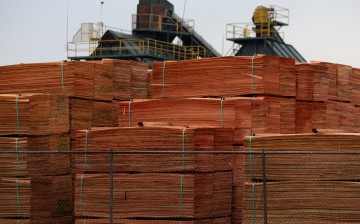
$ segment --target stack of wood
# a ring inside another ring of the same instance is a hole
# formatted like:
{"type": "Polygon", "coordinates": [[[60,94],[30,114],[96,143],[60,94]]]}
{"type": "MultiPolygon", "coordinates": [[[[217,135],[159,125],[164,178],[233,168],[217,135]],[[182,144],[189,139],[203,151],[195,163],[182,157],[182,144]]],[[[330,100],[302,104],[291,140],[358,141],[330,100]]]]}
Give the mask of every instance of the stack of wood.
{"type": "Polygon", "coordinates": [[[118,219],[139,218],[171,220],[192,219],[211,219],[217,217],[231,217],[232,156],[225,154],[194,154],[185,152],[218,151],[231,151],[233,146],[233,130],[224,128],[147,127],[135,127],[133,128],[96,128],[89,130],[78,131],[76,146],[76,162],[75,211],[76,218],[79,220],[109,217],[110,189],[110,150],[121,151],[133,151],[135,154],[115,154],[113,160],[114,181],[113,185],[114,205],[114,218],[118,219]],[[142,153],[136,154],[136,151],[147,151],[154,154],[142,153]],[[103,151],[106,155],[95,153],[91,152],[103,151]],[[170,153],[160,153],[166,151],[170,153]]]}
{"type": "MultiPolygon", "coordinates": [[[[280,91],[280,73],[279,58],[270,56],[260,55],[252,57],[228,57],[204,59],[161,63],[154,63],[153,68],[151,95],[154,98],[174,98],[195,97],[218,96],[235,96],[256,94],[279,95],[280,91]]],[[[283,80],[287,80],[284,74],[283,80]]]]}
{"type": "MultiPolygon", "coordinates": [[[[359,166],[358,157],[348,154],[319,154],[315,155],[301,154],[266,154],[267,197],[267,211],[270,222],[283,223],[290,216],[292,222],[302,223],[304,219],[309,222],[316,223],[327,222],[332,219],[334,223],[358,222],[360,218],[355,211],[360,206],[357,192],[360,186],[357,182],[360,177],[356,171],[359,166]]],[[[243,151],[248,152],[261,152],[264,148],[268,152],[274,151],[293,152],[359,152],[360,140],[360,134],[304,134],[302,135],[274,135],[246,137],[243,151]]],[[[254,219],[256,223],[263,223],[263,185],[263,161],[262,154],[245,154],[243,160],[244,164],[243,177],[243,199],[242,222],[247,223],[254,219]]]]}
{"type": "Polygon", "coordinates": [[[65,94],[71,97],[75,97],[89,99],[94,99],[94,93],[93,89],[94,79],[94,66],[92,63],[80,62],[55,62],[51,63],[44,63],[24,64],[5,66],[0,66],[0,73],[3,81],[0,84],[0,94],[15,93],[38,93],[61,94],[65,94]]]}
{"type": "Polygon", "coordinates": [[[192,127],[202,127],[235,128],[236,135],[234,140],[237,145],[243,143],[243,137],[253,132],[260,133],[267,131],[267,125],[269,116],[266,101],[261,97],[252,98],[250,97],[231,97],[226,99],[216,98],[194,98],[174,99],[152,100],[135,100],[128,102],[123,102],[119,103],[119,126],[124,127],[134,127],[138,125],[138,122],[149,122],[162,123],[175,126],[181,126],[188,125],[192,127]]]}
{"type": "Polygon", "coordinates": [[[232,129],[215,128],[189,128],[184,131],[184,127],[144,127],[140,128],[94,128],[88,131],[86,130],[78,131],[76,143],[76,160],[76,173],[88,172],[105,173],[110,173],[110,168],[109,164],[110,160],[110,150],[121,151],[154,151],[158,152],[165,151],[176,152],[171,154],[129,154],[117,155],[114,162],[114,172],[178,172],[183,171],[185,166],[186,171],[212,172],[228,170],[232,169],[231,163],[232,163],[231,155],[219,155],[183,154],[182,151],[231,151],[233,143],[233,133],[232,129]],[[107,155],[105,158],[103,154],[91,154],[92,151],[102,151],[107,155]],[[218,161],[221,156],[222,160],[218,161]]]}
{"type": "Polygon", "coordinates": [[[102,61],[102,66],[106,66],[112,72],[113,80],[113,99],[119,100],[140,99],[144,99],[148,98],[148,92],[149,86],[148,81],[148,66],[146,63],[142,63],[133,61],[123,60],[115,60],[107,59],[102,61]]]}
{"type": "MultiPolygon", "coordinates": [[[[187,174],[152,173],[142,174],[114,174],[113,181],[113,194],[117,196],[114,198],[113,215],[114,219],[140,218],[157,219],[207,219],[214,217],[229,217],[231,212],[231,193],[232,175],[230,171],[223,173],[187,174]]],[[[98,217],[109,218],[110,190],[110,181],[109,174],[82,174],[76,176],[75,211],[78,220],[85,220],[98,217]]]]}
{"type": "Polygon", "coordinates": [[[291,58],[286,58],[280,57],[279,60],[280,66],[279,64],[280,80],[280,96],[293,97],[297,96],[296,95],[296,71],[295,60],[291,58]]]}
{"type": "Polygon", "coordinates": [[[69,135],[65,134],[61,135],[39,136],[18,137],[0,137],[0,150],[5,151],[9,152],[1,154],[0,168],[1,166],[0,175],[2,177],[15,177],[19,176],[23,177],[29,176],[33,177],[40,176],[52,176],[68,174],[70,173],[70,155],[65,153],[61,154],[51,153],[49,152],[65,152],[70,151],[70,140],[69,135]],[[36,153],[39,151],[45,153],[36,153]]]}
{"type": "Polygon", "coordinates": [[[350,102],[352,98],[352,86],[351,82],[352,72],[352,67],[350,66],[337,64],[337,100],[339,101],[346,102],[350,102]]]}
{"type": "Polygon", "coordinates": [[[0,135],[48,135],[66,133],[69,129],[69,104],[67,96],[44,94],[0,94],[0,135]]]}

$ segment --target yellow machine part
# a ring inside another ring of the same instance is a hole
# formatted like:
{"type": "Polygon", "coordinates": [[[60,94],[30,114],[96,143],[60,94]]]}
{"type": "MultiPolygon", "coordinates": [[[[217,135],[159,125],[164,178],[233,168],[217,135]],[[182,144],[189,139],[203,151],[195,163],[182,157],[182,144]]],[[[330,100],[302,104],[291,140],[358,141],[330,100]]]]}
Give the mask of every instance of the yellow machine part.
{"type": "Polygon", "coordinates": [[[253,20],[254,24],[259,24],[266,23],[270,22],[267,20],[269,20],[268,15],[269,8],[263,6],[259,6],[255,9],[254,14],[253,20]]]}

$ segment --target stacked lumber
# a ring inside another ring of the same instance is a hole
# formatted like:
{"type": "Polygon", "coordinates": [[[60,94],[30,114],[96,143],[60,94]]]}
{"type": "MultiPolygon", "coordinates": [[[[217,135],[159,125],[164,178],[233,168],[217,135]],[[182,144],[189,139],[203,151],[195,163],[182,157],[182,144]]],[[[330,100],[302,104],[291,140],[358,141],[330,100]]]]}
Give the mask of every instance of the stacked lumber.
{"type": "MultiPolygon", "coordinates": [[[[312,115],[311,117],[312,129],[327,129],[327,102],[312,102],[312,106],[311,111],[312,115]]],[[[308,128],[304,128],[303,130],[308,130],[308,128]]],[[[301,123],[300,121],[299,123],[301,123]]]]}
{"type": "Polygon", "coordinates": [[[107,101],[111,101],[113,98],[113,78],[114,72],[112,64],[108,63],[105,63],[108,61],[104,60],[100,62],[97,62],[93,65],[95,66],[94,79],[94,100],[107,101]]]}
{"type": "Polygon", "coordinates": [[[16,223],[17,219],[30,219],[30,197],[31,193],[30,184],[30,178],[0,178],[0,199],[1,197],[0,203],[0,207],[3,209],[0,209],[0,219],[15,219],[13,223],[16,223]]]}
{"type": "Polygon", "coordinates": [[[316,66],[324,67],[327,75],[328,83],[328,100],[338,100],[338,94],[337,87],[338,79],[337,64],[330,63],[324,62],[319,62],[313,61],[309,64],[314,65],[318,65],[316,66]]]}
{"type": "MultiPolygon", "coordinates": [[[[116,219],[112,221],[115,224],[179,224],[179,221],[163,220],[150,220],[138,219],[140,220],[132,219],[116,219]]],[[[231,222],[230,218],[212,218],[214,219],[194,220],[190,221],[186,220],[182,220],[181,223],[186,224],[231,224],[231,222]]],[[[109,219],[88,219],[87,218],[86,223],[91,224],[107,224],[109,223],[109,219]]],[[[85,220],[81,219],[77,219],[75,223],[78,224],[83,224],[85,220]]]]}
{"type": "Polygon", "coordinates": [[[314,90],[314,68],[311,64],[305,63],[301,63],[296,65],[297,69],[297,90],[296,99],[299,100],[307,101],[311,101],[313,100],[314,90]]]}
{"type": "Polygon", "coordinates": [[[240,145],[243,141],[243,137],[252,133],[263,133],[267,130],[268,114],[268,110],[266,102],[262,97],[232,97],[224,99],[216,98],[196,98],[174,99],[150,100],[135,100],[127,102],[123,102],[119,103],[119,126],[124,127],[132,127],[137,126],[138,122],[161,122],[170,125],[179,126],[188,125],[192,127],[216,127],[235,128],[235,143],[240,145]]]}
{"type": "Polygon", "coordinates": [[[48,223],[71,223],[73,219],[72,183],[70,174],[65,176],[39,177],[35,177],[31,178],[31,195],[30,200],[31,210],[31,223],[47,224],[48,223]]]}
{"type": "Polygon", "coordinates": [[[314,91],[312,99],[314,101],[319,101],[324,102],[328,100],[329,98],[329,86],[328,69],[327,67],[323,65],[319,65],[311,64],[314,68],[314,91]]]}
{"type": "MultiPolygon", "coordinates": [[[[267,204],[268,223],[333,223],[358,223],[360,219],[358,211],[360,207],[359,200],[359,194],[360,186],[358,182],[343,182],[331,181],[325,182],[307,181],[285,182],[271,182],[267,183],[267,193],[268,197],[267,204]]],[[[246,183],[244,187],[245,193],[243,216],[243,223],[254,223],[264,223],[263,200],[263,183],[246,183]],[[254,193],[254,197],[250,196],[254,193]]]]}
{"type": "Polygon", "coordinates": [[[231,164],[232,160],[231,155],[221,155],[217,156],[212,154],[185,154],[181,152],[194,151],[231,151],[233,143],[233,129],[198,128],[158,127],[142,127],[140,128],[94,128],[89,131],[78,131],[76,142],[76,159],[76,173],[90,172],[103,173],[110,173],[110,168],[109,164],[110,160],[109,154],[110,150],[121,151],[155,151],[159,152],[164,151],[179,152],[172,154],[127,154],[115,155],[114,162],[114,172],[169,172],[190,171],[209,172],[231,170],[231,164]],[[99,154],[91,154],[92,151],[104,151],[107,155],[99,154]]]}
{"type": "Polygon", "coordinates": [[[353,131],[356,133],[360,133],[360,107],[356,106],[354,108],[354,124],[353,131]]]}
{"type": "MultiPolygon", "coordinates": [[[[360,172],[355,172],[358,169],[357,158],[351,155],[315,155],[311,156],[307,155],[293,155],[267,155],[266,165],[267,169],[266,175],[269,180],[337,180],[358,179],[360,172]]],[[[309,151],[328,152],[358,152],[360,144],[360,134],[349,133],[347,134],[308,134],[286,135],[274,135],[246,137],[244,151],[262,151],[264,148],[267,151],[276,151],[305,152],[309,151]]],[[[252,155],[252,174],[254,179],[262,179],[262,155],[252,155]]],[[[251,179],[250,174],[250,157],[246,154],[245,163],[245,175],[247,179],[251,179]]]]}
{"type": "Polygon", "coordinates": [[[356,105],[360,105],[360,69],[356,68],[354,68],[352,69],[351,84],[351,88],[352,92],[351,97],[352,97],[351,102],[356,105]]]}
{"type": "Polygon", "coordinates": [[[38,176],[49,176],[69,174],[70,172],[70,158],[69,154],[57,154],[56,152],[63,152],[70,151],[70,140],[69,135],[66,134],[62,135],[40,136],[18,137],[20,138],[9,137],[0,137],[0,150],[5,151],[9,153],[2,153],[0,160],[0,177],[24,177],[29,176],[33,177],[38,176]],[[55,153],[30,153],[39,151],[44,152],[53,152],[55,153]]]}
{"type": "Polygon", "coordinates": [[[54,62],[50,63],[44,63],[24,64],[5,66],[0,67],[1,80],[0,87],[0,94],[15,93],[37,93],[60,94],[65,94],[70,97],[75,97],[87,99],[94,99],[94,93],[93,89],[94,79],[94,66],[92,63],[82,62],[54,62]]]}
{"type": "Polygon", "coordinates": [[[230,57],[214,58],[184,61],[172,61],[164,63],[154,63],[153,67],[152,86],[151,92],[152,98],[172,98],[195,97],[218,96],[236,96],[254,94],[262,94],[279,95],[280,83],[280,79],[279,58],[270,56],[259,55],[252,57],[230,57]]]}
{"type": "MultiPolygon", "coordinates": [[[[92,114],[92,127],[116,127],[118,126],[119,114],[118,116],[119,112],[117,109],[118,103],[117,101],[106,102],[102,101],[93,101],[92,114]]],[[[83,129],[87,127],[85,127],[80,128],[83,129]]]]}
{"type": "Polygon", "coordinates": [[[69,106],[68,98],[60,95],[38,94],[0,94],[0,135],[45,135],[60,134],[68,132],[69,128],[69,106]]]}
{"type": "Polygon", "coordinates": [[[123,60],[115,60],[107,59],[102,61],[102,65],[108,67],[109,71],[112,70],[113,82],[113,99],[119,100],[140,99],[144,99],[148,98],[148,66],[146,63],[142,63],[133,61],[123,60]]]}
{"type": "Polygon", "coordinates": [[[92,100],[88,100],[75,98],[71,98],[69,108],[70,106],[70,125],[71,139],[75,139],[76,137],[76,131],[78,130],[90,128],[92,127],[93,117],[92,119],[93,109],[93,102],[92,100]]]}
{"type": "MultiPolygon", "coordinates": [[[[223,172],[219,173],[189,174],[152,173],[142,174],[114,174],[113,183],[113,194],[117,196],[113,199],[113,216],[115,219],[138,218],[165,219],[194,219],[218,217],[229,217],[231,212],[231,190],[232,176],[231,172],[223,172]]],[[[109,218],[110,182],[109,174],[81,174],[76,176],[75,207],[75,213],[77,219],[96,218],[96,217],[109,218]]]]}
{"type": "Polygon", "coordinates": [[[295,133],[295,114],[296,110],[295,105],[295,99],[291,98],[269,97],[265,97],[268,107],[268,125],[267,133],[279,133],[288,134],[295,133]]]}
{"type": "MultiPolygon", "coordinates": [[[[267,204],[268,218],[269,222],[283,223],[290,216],[292,222],[299,223],[305,221],[315,223],[327,222],[332,219],[334,223],[342,223],[359,222],[360,218],[356,211],[359,206],[358,198],[359,184],[358,159],[355,155],[337,154],[319,154],[315,155],[295,154],[266,154],[267,204]]],[[[260,152],[264,149],[268,152],[274,151],[293,152],[359,152],[360,140],[360,134],[304,134],[300,135],[270,135],[246,137],[243,151],[260,152]]],[[[243,173],[244,177],[242,221],[247,223],[254,219],[256,223],[263,223],[263,184],[262,180],[263,176],[263,160],[261,154],[244,155],[244,168],[243,173]]]]}
{"type": "Polygon", "coordinates": [[[296,96],[296,71],[295,60],[291,58],[286,58],[282,57],[278,59],[280,64],[279,66],[280,78],[280,94],[281,96],[294,97],[296,96]]]}
{"type": "Polygon", "coordinates": [[[339,101],[350,102],[352,98],[351,96],[352,90],[351,80],[352,72],[352,67],[350,66],[337,64],[337,100],[339,101]]]}
{"type": "Polygon", "coordinates": [[[1,219],[0,217],[0,224],[29,224],[30,222],[30,220],[28,219],[1,219]]]}
{"type": "Polygon", "coordinates": [[[311,132],[313,128],[312,117],[313,113],[312,110],[313,104],[312,102],[304,101],[296,101],[296,133],[309,133],[311,132]]]}

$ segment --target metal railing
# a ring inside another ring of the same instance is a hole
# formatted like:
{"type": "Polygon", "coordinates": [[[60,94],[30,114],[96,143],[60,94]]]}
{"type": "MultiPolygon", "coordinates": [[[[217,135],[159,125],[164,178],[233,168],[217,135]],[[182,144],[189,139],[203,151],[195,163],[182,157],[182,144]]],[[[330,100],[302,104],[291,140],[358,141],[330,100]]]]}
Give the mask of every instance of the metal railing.
{"type": "Polygon", "coordinates": [[[188,32],[192,33],[194,30],[194,24],[195,24],[194,20],[189,19],[185,19],[179,20],[175,18],[171,17],[165,17],[155,14],[133,14],[132,21],[132,29],[134,30],[138,29],[139,30],[143,29],[145,30],[166,31],[171,31],[179,33],[184,31],[183,28],[185,28],[188,32]]]}
{"type": "Polygon", "coordinates": [[[276,37],[276,35],[280,35],[281,38],[284,39],[284,34],[283,32],[273,31],[269,30],[267,26],[256,29],[254,24],[252,23],[234,23],[230,24],[227,24],[226,29],[226,38],[229,39],[249,38],[264,37],[276,37]]]}
{"type": "Polygon", "coordinates": [[[203,58],[207,58],[208,56],[206,49],[200,46],[180,46],[160,41],[153,39],[145,38],[147,39],[125,39],[105,41],[91,42],[72,43],[68,43],[68,57],[80,57],[84,56],[95,57],[138,56],[151,56],[168,59],[179,60],[185,60],[203,58]]]}

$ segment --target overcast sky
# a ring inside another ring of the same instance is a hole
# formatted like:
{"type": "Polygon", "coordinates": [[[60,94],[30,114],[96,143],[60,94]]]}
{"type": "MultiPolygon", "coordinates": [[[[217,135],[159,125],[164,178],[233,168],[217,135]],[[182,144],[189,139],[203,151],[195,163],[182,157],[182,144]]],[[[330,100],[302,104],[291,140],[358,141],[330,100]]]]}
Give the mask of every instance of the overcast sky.
{"type": "MultiPolygon", "coordinates": [[[[223,42],[227,23],[247,22],[251,20],[252,14],[257,5],[277,5],[290,9],[290,25],[282,29],[285,33],[285,41],[295,47],[307,61],[316,60],[340,63],[360,67],[360,60],[359,56],[360,50],[360,31],[359,27],[360,17],[360,0],[233,0],[187,0],[185,11],[185,18],[195,19],[195,30],[199,33],[220,52],[227,52],[231,46],[231,42],[227,41],[223,42]]],[[[35,62],[59,61],[66,59],[67,9],[69,5],[69,32],[68,39],[70,40],[83,22],[99,22],[101,15],[100,0],[0,0],[0,50],[0,65],[35,62]]],[[[104,0],[103,11],[103,20],[105,25],[131,30],[131,15],[136,13],[137,0],[104,0]]],[[[170,0],[175,6],[175,12],[182,17],[185,0],[170,0]]]]}

